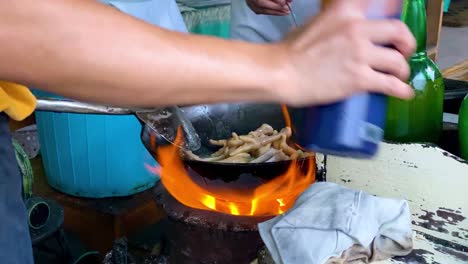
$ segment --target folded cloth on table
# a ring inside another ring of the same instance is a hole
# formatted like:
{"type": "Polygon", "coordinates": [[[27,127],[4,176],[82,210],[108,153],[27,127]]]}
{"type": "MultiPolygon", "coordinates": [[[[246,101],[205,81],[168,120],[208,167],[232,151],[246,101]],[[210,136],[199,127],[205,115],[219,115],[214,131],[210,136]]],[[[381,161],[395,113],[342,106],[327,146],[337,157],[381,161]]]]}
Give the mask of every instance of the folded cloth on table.
{"type": "Polygon", "coordinates": [[[367,263],[390,258],[394,256],[403,256],[409,254],[413,248],[412,238],[411,217],[407,201],[373,196],[357,190],[353,190],[333,183],[315,183],[304,192],[297,200],[294,206],[286,213],[258,225],[260,234],[275,262],[282,264],[304,264],[367,263]]]}

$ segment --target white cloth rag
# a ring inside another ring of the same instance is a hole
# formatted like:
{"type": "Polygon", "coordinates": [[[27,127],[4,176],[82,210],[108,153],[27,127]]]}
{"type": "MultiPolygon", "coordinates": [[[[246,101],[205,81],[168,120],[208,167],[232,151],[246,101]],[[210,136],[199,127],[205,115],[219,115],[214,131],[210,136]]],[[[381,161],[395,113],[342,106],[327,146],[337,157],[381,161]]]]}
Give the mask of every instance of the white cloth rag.
{"type": "Polygon", "coordinates": [[[396,256],[403,256],[409,254],[412,249],[412,237],[411,216],[407,201],[372,196],[361,191],[354,190],[332,183],[315,183],[304,192],[297,200],[294,206],[286,213],[258,225],[260,234],[275,262],[279,264],[296,264],[349,263],[367,263],[396,256]]]}

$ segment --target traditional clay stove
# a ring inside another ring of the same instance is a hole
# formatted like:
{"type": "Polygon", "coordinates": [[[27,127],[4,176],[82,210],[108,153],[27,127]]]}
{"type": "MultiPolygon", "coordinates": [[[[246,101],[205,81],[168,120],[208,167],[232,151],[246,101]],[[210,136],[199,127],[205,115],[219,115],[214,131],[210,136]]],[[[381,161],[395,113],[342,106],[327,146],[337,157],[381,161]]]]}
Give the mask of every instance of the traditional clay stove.
{"type": "Polygon", "coordinates": [[[166,244],[169,263],[206,264],[215,264],[219,263],[234,264],[250,263],[257,258],[259,250],[263,247],[263,243],[257,229],[257,224],[272,218],[267,216],[237,216],[211,211],[190,208],[182,204],[172,197],[166,190],[163,185],[159,183],[155,189],[155,198],[158,204],[163,208],[167,215],[165,232],[164,236],[166,244]]]}
{"type": "MultiPolygon", "coordinates": [[[[268,258],[265,254],[261,254],[261,249],[265,248],[258,230],[258,224],[276,216],[276,214],[268,215],[234,215],[232,210],[229,214],[208,209],[200,209],[192,208],[181,203],[171,195],[160,181],[154,189],[154,195],[156,203],[163,209],[166,214],[164,222],[164,231],[162,246],[164,255],[149,263],[186,264],[219,264],[249,264],[258,258],[268,258]]],[[[259,260],[261,264],[274,262],[266,262],[259,260]]]]}

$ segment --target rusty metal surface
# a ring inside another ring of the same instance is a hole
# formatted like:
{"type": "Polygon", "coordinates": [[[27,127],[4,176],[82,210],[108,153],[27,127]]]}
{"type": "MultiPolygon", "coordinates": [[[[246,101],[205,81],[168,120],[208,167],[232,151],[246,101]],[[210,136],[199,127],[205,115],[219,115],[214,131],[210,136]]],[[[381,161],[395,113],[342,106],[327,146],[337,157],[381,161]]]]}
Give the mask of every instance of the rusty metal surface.
{"type": "Polygon", "coordinates": [[[413,214],[412,220],[415,233],[415,249],[409,256],[380,263],[412,263],[435,264],[468,263],[468,202],[466,190],[468,186],[468,163],[461,159],[433,145],[417,144],[390,144],[384,143],[378,155],[372,160],[356,160],[333,157],[328,157],[327,172],[327,180],[345,185],[352,188],[360,189],[379,196],[402,198],[408,200],[413,214]]]}

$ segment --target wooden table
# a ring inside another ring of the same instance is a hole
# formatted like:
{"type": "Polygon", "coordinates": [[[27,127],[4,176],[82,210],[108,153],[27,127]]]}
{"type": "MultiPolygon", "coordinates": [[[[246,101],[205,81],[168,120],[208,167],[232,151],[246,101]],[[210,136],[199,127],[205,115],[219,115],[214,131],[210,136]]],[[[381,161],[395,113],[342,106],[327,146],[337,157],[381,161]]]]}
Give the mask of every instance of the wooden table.
{"type": "Polygon", "coordinates": [[[34,182],[34,193],[43,197],[56,201],[64,207],[65,217],[64,225],[66,230],[72,232],[91,250],[96,250],[105,255],[112,248],[112,244],[115,239],[134,234],[160,221],[164,214],[162,210],[155,204],[152,194],[152,189],[142,193],[127,197],[99,199],[88,199],[73,197],[54,190],[47,183],[45,176],[41,158],[32,159],[32,164],[35,175],[34,182]]]}
{"type": "Polygon", "coordinates": [[[442,73],[445,78],[457,80],[464,81],[468,82],[468,60],[465,60],[465,61],[446,69],[442,71],[442,73]]]}
{"type": "Polygon", "coordinates": [[[412,214],[414,237],[414,252],[407,257],[383,262],[384,263],[414,263],[431,264],[436,263],[451,264],[468,263],[468,202],[466,191],[468,184],[468,163],[436,147],[419,144],[389,144],[383,143],[378,155],[372,160],[359,160],[329,157],[327,167],[327,180],[353,188],[363,190],[369,193],[385,197],[405,199],[409,202],[412,214]]]}

